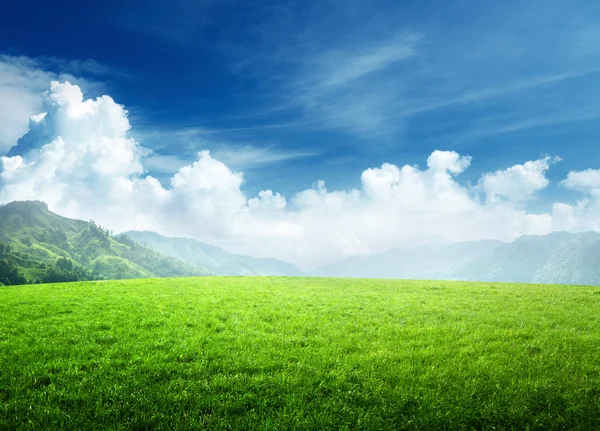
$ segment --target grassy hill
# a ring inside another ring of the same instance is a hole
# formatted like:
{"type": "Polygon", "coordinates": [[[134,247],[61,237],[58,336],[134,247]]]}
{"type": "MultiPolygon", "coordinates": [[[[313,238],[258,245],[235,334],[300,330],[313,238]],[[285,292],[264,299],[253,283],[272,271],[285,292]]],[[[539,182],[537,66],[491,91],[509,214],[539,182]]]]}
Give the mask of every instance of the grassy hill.
{"type": "Polygon", "coordinates": [[[51,212],[43,202],[13,202],[0,207],[0,240],[10,247],[10,255],[6,259],[16,266],[29,283],[45,279],[60,259],[68,259],[71,272],[86,278],[127,278],[205,275],[211,273],[205,269],[183,261],[162,255],[138,244],[124,236],[112,236],[94,223],[69,219],[51,212]]]}
{"type": "Polygon", "coordinates": [[[600,296],[594,288],[575,286],[503,284],[447,282],[301,278],[204,277],[198,278],[130,280],[5,287],[0,290],[0,430],[124,429],[151,430],[193,429],[374,430],[426,429],[431,430],[518,430],[600,429],[600,296]]]}
{"type": "Polygon", "coordinates": [[[218,275],[267,275],[300,276],[305,274],[294,265],[277,259],[259,258],[238,254],[230,253],[220,248],[187,238],[171,238],[160,235],[154,232],[129,231],[126,235],[138,242],[162,254],[183,260],[207,269],[218,275]]]}

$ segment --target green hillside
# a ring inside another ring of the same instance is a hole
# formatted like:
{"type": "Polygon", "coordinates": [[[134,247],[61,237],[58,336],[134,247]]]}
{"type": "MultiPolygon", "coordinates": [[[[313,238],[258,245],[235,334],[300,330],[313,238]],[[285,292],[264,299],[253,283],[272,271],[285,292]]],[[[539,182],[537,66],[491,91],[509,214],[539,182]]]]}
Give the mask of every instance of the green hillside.
{"type": "Polygon", "coordinates": [[[595,287],[453,282],[262,277],[202,277],[198,278],[130,280],[5,287],[0,289],[0,430],[341,430],[600,430],[600,293],[595,287]]]}
{"type": "Polygon", "coordinates": [[[125,236],[111,236],[109,232],[90,222],[65,218],[51,212],[43,202],[13,202],[0,207],[0,241],[8,247],[8,253],[4,257],[8,264],[17,268],[19,273],[29,282],[67,281],[81,279],[104,279],[206,275],[211,272],[187,262],[164,256],[152,250],[141,246],[125,236]]]}
{"type": "Polygon", "coordinates": [[[125,234],[138,242],[162,254],[183,260],[207,269],[218,275],[267,275],[298,276],[306,275],[293,264],[276,259],[260,258],[231,253],[218,247],[210,245],[188,238],[172,238],[163,236],[154,232],[144,231],[130,231],[125,234]]]}

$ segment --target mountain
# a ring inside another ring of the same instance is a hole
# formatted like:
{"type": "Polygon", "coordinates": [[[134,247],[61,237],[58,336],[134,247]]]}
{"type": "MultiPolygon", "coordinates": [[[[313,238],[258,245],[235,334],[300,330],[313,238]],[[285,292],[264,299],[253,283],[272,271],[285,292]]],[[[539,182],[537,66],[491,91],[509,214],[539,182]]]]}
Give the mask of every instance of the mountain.
{"type": "MultiPolygon", "coordinates": [[[[258,258],[230,253],[220,248],[187,238],[168,238],[153,232],[141,232],[133,231],[114,236],[91,221],[74,220],[52,213],[43,202],[13,202],[0,207],[0,284],[11,284],[100,279],[211,275],[276,275],[295,276],[306,275],[294,265],[275,259],[258,258]]],[[[313,271],[310,275],[323,276],[389,278],[440,279],[600,285],[600,233],[594,232],[576,233],[556,232],[541,236],[524,236],[508,243],[493,241],[465,242],[418,246],[408,249],[395,249],[367,257],[354,257],[313,271]]]]}
{"type": "Polygon", "coordinates": [[[365,257],[353,257],[315,270],[311,274],[317,276],[328,276],[370,278],[398,278],[421,279],[447,279],[456,268],[463,265],[467,267],[478,258],[503,244],[497,241],[482,241],[478,242],[461,242],[445,244],[420,246],[411,248],[399,249],[394,249],[378,254],[365,257]]]}
{"type": "Polygon", "coordinates": [[[600,285],[600,234],[595,232],[590,232],[570,236],[572,237],[565,241],[556,248],[547,261],[544,266],[537,270],[534,276],[534,281],[542,283],[585,284],[600,285]]]}
{"type": "Polygon", "coordinates": [[[142,244],[162,254],[186,261],[209,270],[219,275],[266,275],[297,276],[306,275],[294,265],[277,259],[261,258],[256,258],[244,255],[230,253],[220,248],[187,238],[172,238],[163,236],[154,232],[144,231],[129,231],[124,234],[142,244]]]}
{"type": "Polygon", "coordinates": [[[354,257],[313,271],[311,275],[348,277],[435,279],[544,283],[600,285],[600,233],[594,232],[575,233],[557,232],[546,235],[538,236],[523,236],[509,243],[493,241],[464,242],[417,247],[410,249],[397,249],[366,257],[354,257]]]}
{"type": "Polygon", "coordinates": [[[49,211],[46,203],[27,201],[10,203],[0,207],[0,239],[7,269],[16,267],[27,282],[48,281],[69,281],[79,279],[101,279],[207,275],[211,272],[192,264],[170,257],[164,256],[150,249],[141,246],[124,235],[114,236],[94,223],[66,218],[49,211]]]}
{"type": "Polygon", "coordinates": [[[542,236],[523,236],[510,243],[506,243],[482,257],[470,267],[458,268],[453,274],[454,278],[466,280],[501,281],[572,284],[600,285],[600,233],[594,232],[572,233],[557,232],[542,236]]]}
{"type": "MultiPolygon", "coordinates": [[[[511,242],[502,244],[467,265],[459,265],[449,274],[449,278],[467,280],[522,282],[538,282],[536,275],[543,269],[561,246],[573,247],[580,238],[580,234],[572,234],[564,232],[557,232],[546,235],[540,236],[522,236],[511,242]]],[[[590,231],[589,235],[597,235],[590,231]]]]}

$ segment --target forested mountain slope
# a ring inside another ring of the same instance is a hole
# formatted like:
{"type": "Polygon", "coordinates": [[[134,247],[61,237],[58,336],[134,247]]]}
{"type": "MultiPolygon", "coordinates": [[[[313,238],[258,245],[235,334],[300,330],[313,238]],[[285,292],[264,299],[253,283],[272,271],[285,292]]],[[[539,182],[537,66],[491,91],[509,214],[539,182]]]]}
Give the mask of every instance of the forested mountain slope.
{"type": "Polygon", "coordinates": [[[50,211],[44,202],[13,202],[0,207],[0,240],[3,245],[4,259],[9,268],[18,268],[18,272],[29,282],[71,281],[81,279],[101,279],[205,275],[211,272],[192,264],[170,257],[164,256],[140,245],[123,235],[114,236],[91,221],[72,220],[58,215],[50,211]]]}

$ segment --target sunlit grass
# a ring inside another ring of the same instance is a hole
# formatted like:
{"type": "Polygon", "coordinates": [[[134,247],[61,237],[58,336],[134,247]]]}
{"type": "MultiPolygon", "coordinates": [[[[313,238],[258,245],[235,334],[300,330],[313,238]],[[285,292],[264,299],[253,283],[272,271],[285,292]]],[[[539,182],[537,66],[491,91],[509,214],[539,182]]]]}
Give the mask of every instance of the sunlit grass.
{"type": "Polygon", "coordinates": [[[600,429],[600,293],[591,287],[413,281],[276,278],[203,277],[195,278],[113,281],[0,288],[0,429],[74,429],[81,430],[104,429],[316,429],[600,429]]]}

